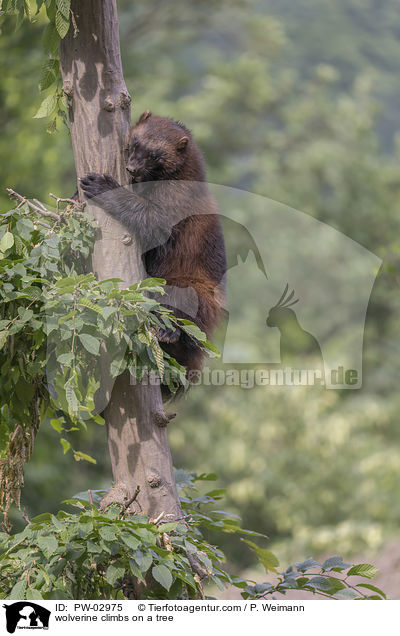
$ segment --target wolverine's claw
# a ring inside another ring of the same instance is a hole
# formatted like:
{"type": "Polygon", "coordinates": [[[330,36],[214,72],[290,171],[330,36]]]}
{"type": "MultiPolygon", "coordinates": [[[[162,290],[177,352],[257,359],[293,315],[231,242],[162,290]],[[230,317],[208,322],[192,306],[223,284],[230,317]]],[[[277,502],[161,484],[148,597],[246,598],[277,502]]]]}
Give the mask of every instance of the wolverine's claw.
{"type": "Polygon", "coordinates": [[[118,183],[111,175],[107,174],[100,175],[96,173],[88,173],[86,176],[80,179],[81,188],[83,192],[88,199],[98,197],[106,192],[120,187],[118,183]]]}

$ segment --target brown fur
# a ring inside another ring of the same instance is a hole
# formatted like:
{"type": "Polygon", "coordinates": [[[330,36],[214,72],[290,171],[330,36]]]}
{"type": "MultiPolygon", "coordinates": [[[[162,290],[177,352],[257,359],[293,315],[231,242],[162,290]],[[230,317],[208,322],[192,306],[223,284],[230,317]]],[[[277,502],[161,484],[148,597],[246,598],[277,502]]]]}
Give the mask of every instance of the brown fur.
{"type": "MultiPolygon", "coordinates": [[[[82,182],[82,188],[89,198],[93,198],[132,232],[141,243],[145,268],[149,276],[164,278],[170,287],[191,288],[197,293],[198,309],[196,316],[187,315],[184,310],[173,308],[175,315],[193,320],[209,338],[221,316],[223,295],[221,284],[226,271],[225,249],[217,206],[205,182],[205,168],[203,156],[194,141],[190,132],[183,124],[164,117],[157,117],[146,111],[131,130],[127,170],[130,176],[131,192],[124,189],[108,175],[88,175],[82,182]]],[[[200,369],[203,355],[199,346],[182,331],[172,334],[167,330],[160,330],[159,339],[165,350],[188,369],[200,369]]]]}

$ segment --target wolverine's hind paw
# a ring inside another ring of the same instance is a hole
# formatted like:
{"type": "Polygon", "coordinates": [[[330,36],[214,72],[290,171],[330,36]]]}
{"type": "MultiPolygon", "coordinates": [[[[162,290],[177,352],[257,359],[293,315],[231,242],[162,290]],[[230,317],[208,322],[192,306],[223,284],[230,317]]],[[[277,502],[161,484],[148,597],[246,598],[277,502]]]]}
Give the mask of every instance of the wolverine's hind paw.
{"type": "Polygon", "coordinates": [[[159,328],[157,334],[157,338],[160,342],[168,344],[173,344],[177,343],[179,339],[182,331],[178,328],[174,329],[165,329],[159,328]]]}

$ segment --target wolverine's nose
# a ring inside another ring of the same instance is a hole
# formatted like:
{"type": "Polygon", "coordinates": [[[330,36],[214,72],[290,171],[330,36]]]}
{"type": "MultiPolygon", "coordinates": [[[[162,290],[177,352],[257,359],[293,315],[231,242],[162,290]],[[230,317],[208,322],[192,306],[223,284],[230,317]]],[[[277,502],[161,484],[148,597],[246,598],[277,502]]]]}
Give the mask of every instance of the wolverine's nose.
{"type": "Polygon", "coordinates": [[[127,166],[126,169],[132,176],[135,176],[136,172],[135,168],[133,168],[129,166],[127,166]]]}

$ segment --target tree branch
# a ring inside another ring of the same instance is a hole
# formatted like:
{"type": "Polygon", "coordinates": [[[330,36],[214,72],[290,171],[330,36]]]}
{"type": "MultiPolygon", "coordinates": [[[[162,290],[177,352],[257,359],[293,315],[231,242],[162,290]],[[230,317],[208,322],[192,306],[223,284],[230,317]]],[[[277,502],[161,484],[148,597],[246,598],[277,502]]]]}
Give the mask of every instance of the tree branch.
{"type": "Polygon", "coordinates": [[[40,204],[38,205],[29,200],[10,188],[7,188],[7,191],[10,197],[11,198],[15,198],[21,202],[21,205],[26,203],[32,210],[34,210],[43,216],[51,218],[59,222],[62,220],[60,215],[50,211],[46,208],[45,208],[43,204],[39,202],[36,202],[40,204]]]}

